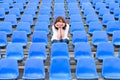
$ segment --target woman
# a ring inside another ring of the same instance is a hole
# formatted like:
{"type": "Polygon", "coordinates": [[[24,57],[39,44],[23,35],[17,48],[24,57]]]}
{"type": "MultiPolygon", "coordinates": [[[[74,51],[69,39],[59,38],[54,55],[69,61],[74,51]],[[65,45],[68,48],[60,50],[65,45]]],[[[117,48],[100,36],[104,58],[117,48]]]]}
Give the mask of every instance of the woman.
{"type": "Polygon", "coordinates": [[[52,39],[52,43],[59,42],[66,42],[68,45],[69,41],[68,34],[69,30],[69,26],[66,22],[63,17],[59,16],[58,16],[55,21],[54,25],[52,27],[53,35],[51,41],[52,39]]]}

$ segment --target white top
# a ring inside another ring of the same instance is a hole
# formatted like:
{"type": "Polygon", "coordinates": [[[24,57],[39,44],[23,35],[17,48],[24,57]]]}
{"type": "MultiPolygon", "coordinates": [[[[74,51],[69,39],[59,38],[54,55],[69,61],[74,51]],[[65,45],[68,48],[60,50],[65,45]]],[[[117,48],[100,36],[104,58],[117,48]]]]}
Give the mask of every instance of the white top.
{"type": "MultiPolygon", "coordinates": [[[[51,41],[55,39],[57,40],[57,36],[56,33],[57,35],[57,30],[55,28],[53,24],[52,28],[53,34],[51,41]]],[[[69,39],[68,36],[69,29],[69,25],[67,24],[66,23],[65,35],[63,39],[69,39]]]]}

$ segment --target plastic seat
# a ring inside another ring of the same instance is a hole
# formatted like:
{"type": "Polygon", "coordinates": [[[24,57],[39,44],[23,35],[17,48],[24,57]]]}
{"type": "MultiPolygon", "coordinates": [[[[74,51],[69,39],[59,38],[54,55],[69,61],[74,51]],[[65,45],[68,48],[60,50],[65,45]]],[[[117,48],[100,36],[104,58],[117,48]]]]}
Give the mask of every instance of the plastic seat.
{"type": "Polygon", "coordinates": [[[41,43],[32,43],[30,46],[28,57],[29,58],[33,58],[36,59],[34,58],[39,59],[45,60],[47,57],[46,51],[46,47],[45,44],[41,43]]]}
{"type": "Polygon", "coordinates": [[[64,0],[55,0],[55,3],[64,3],[64,0]]]}
{"type": "Polygon", "coordinates": [[[37,9],[38,5],[37,3],[29,3],[27,7],[28,8],[34,8],[36,11],[37,13],[37,9]]]}
{"type": "Polygon", "coordinates": [[[28,34],[31,34],[30,23],[28,22],[20,22],[19,24],[18,22],[17,29],[15,30],[20,31],[24,31],[28,34]]]}
{"type": "Polygon", "coordinates": [[[9,22],[1,22],[0,25],[0,31],[4,31],[7,35],[12,34],[12,24],[9,22]]]}
{"type": "Polygon", "coordinates": [[[21,18],[20,12],[19,8],[12,8],[11,10],[10,8],[9,15],[13,15],[11,14],[16,15],[16,18],[21,18]]]}
{"type": "Polygon", "coordinates": [[[103,0],[92,0],[93,7],[94,5],[95,7],[98,2],[103,2],[103,0]]]}
{"type": "Polygon", "coordinates": [[[81,58],[77,60],[76,73],[77,80],[78,79],[98,79],[99,77],[97,73],[96,66],[95,62],[93,58],[81,58]]]}
{"type": "Polygon", "coordinates": [[[73,45],[80,42],[88,42],[88,40],[87,35],[85,31],[75,31],[73,34],[72,41],[73,45]]]}
{"type": "Polygon", "coordinates": [[[35,8],[27,8],[26,10],[25,8],[24,15],[28,15],[26,14],[31,15],[32,15],[32,17],[36,18],[36,12],[35,8]]]}
{"type": "Polygon", "coordinates": [[[69,60],[70,59],[68,49],[68,45],[65,43],[54,43],[53,45],[52,43],[51,55],[51,59],[64,58],[68,59],[69,60]]]}
{"type": "Polygon", "coordinates": [[[106,8],[103,7],[99,9],[98,16],[100,18],[102,18],[104,14],[110,14],[109,10],[106,8]]]}
{"type": "Polygon", "coordinates": [[[50,69],[49,80],[71,80],[72,79],[70,67],[70,63],[68,59],[64,58],[55,58],[57,59],[53,59],[50,64],[50,69]],[[61,64],[63,65],[60,65],[61,64]]]}
{"type": "Polygon", "coordinates": [[[13,59],[3,58],[5,59],[1,59],[0,62],[0,79],[3,79],[1,80],[6,79],[17,79],[19,75],[18,65],[17,60],[13,59]]]}
{"type": "Polygon", "coordinates": [[[11,8],[13,5],[13,0],[4,0],[4,3],[8,3],[11,8]]]}
{"type": "Polygon", "coordinates": [[[120,8],[115,8],[113,14],[114,12],[114,17],[117,18],[119,18],[120,14],[120,8]]]}
{"type": "Polygon", "coordinates": [[[94,31],[102,31],[102,27],[103,28],[101,23],[97,21],[93,21],[95,22],[91,22],[89,25],[88,32],[89,34],[93,34],[94,31]]]}
{"type": "Polygon", "coordinates": [[[23,6],[26,6],[26,0],[15,0],[16,3],[22,3],[23,6]]]}
{"type": "Polygon", "coordinates": [[[111,3],[115,3],[115,0],[105,0],[105,3],[108,8],[110,4],[111,3]]]}
{"type": "Polygon", "coordinates": [[[23,76],[23,79],[35,79],[33,80],[38,79],[44,79],[45,77],[45,72],[43,60],[39,59],[33,59],[35,58],[30,59],[30,58],[26,60],[25,65],[23,76]]]}
{"type": "Polygon", "coordinates": [[[69,16],[76,14],[80,14],[80,10],[78,9],[69,9],[69,16]]]}
{"type": "Polygon", "coordinates": [[[23,10],[24,6],[22,3],[16,3],[12,6],[15,8],[19,8],[20,12],[23,12],[24,8],[23,10]]]}
{"type": "Polygon", "coordinates": [[[50,16],[51,9],[50,8],[44,9],[46,8],[40,8],[39,15],[49,15],[50,16]]]}
{"type": "Polygon", "coordinates": [[[44,31],[34,31],[33,35],[32,36],[32,42],[35,43],[44,43],[46,46],[48,44],[47,33],[44,31]]]}
{"type": "Polygon", "coordinates": [[[120,59],[118,58],[107,58],[103,60],[102,71],[102,76],[106,79],[120,79],[120,66],[119,68],[120,64],[120,59]]]}
{"type": "Polygon", "coordinates": [[[97,16],[95,16],[97,15],[93,13],[92,15],[90,14],[89,13],[86,17],[86,25],[88,25],[92,22],[94,22],[99,21],[97,16]]]}
{"type": "Polygon", "coordinates": [[[115,21],[114,16],[110,14],[104,14],[102,20],[102,25],[107,25],[109,21],[115,21]]]}
{"type": "Polygon", "coordinates": [[[98,12],[99,12],[100,8],[106,8],[106,7],[105,3],[101,2],[97,2],[95,6],[95,11],[98,12]]]}
{"type": "Polygon", "coordinates": [[[99,44],[98,44],[97,48],[96,57],[97,59],[102,60],[106,58],[109,58],[114,57],[114,47],[112,43],[104,42],[99,44]]]}
{"type": "Polygon", "coordinates": [[[94,31],[93,33],[92,40],[92,44],[96,46],[100,43],[104,42],[108,42],[108,37],[106,32],[104,31],[94,31]]]}
{"type": "Polygon", "coordinates": [[[50,26],[50,19],[49,21],[50,17],[49,15],[39,15],[38,18],[38,22],[47,22],[50,26]]]}
{"type": "Polygon", "coordinates": [[[113,34],[114,31],[120,31],[120,27],[118,23],[119,22],[113,21],[109,21],[107,25],[107,26],[106,30],[108,34],[113,34]]]}
{"type": "Polygon", "coordinates": [[[29,25],[34,25],[33,18],[33,16],[29,14],[26,14],[21,17],[21,22],[29,22],[31,24],[29,25]]]}
{"type": "Polygon", "coordinates": [[[23,47],[21,44],[17,43],[10,43],[12,44],[8,44],[6,50],[6,58],[14,59],[19,60],[23,60],[24,56],[24,52],[23,47]]]}
{"type": "Polygon", "coordinates": [[[89,43],[85,42],[79,42],[81,43],[77,43],[75,44],[74,53],[74,59],[79,60],[81,58],[92,58],[92,53],[91,48],[89,43]]]}
{"type": "Polygon", "coordinates": [[[4,21],[5,22],[12,22],[10,23],[14,26],[15,25],[17,25],[17,20],[16,15],[10,14],[12,15],[6,15],[4,21]]]}
{"type": "Polygon", "coordinates": [[[85,19],[87,15],[92,15],[90,14],[95,15],[95,10],[91,7],[88,6],[88,8],[86,8],[83,10],[84,16],[85,19]]]}
{"type": "Polygon", "coordinates": [[[0,31],[0,47],[5,47],[7,44],[7,36],[5,32],[0,31]]]}
{"type": "Polygon", "coordinates": [[[119,8],[119,3],[109,3],[109,6],[110,12],[114,12],[115,8],[119,8]]]}
{"type": "Polygon", "coordinates": [[[73,34],[75,30],[76,31],[85,31],[83,22],[72,22],[71,24],[70,33],[73,34]]]}
{"type": "Polygon", "coordinates": [[[15,43],[20,43],[24,46],[26,46],[28,42],[27,39],[27,33],[24,31],[14,31],[12,35],[12,41],[10,42],[15,43]],[[21,36],[22,33],[22,38],[21,36]]]}
{"type": "Polygon", "coordinates": [[[4,8],[5,12],[9,12],[9,3],[2,3],[1,5],[0,3],[0,8],[4,8]]]}
{"type": "Polygon", "coordinates": [[[4,8],[0,8],[0,19],[4,19],[5,17],[5,9],[4,8]]]}
{"type": "Polygon", "coordinates": [[[35,27],[35,31],[45,31],[48,35],[49,33],[48,25],[50,25],[46,22],[37,22],[35,27]]]}
{"type": "Polygon", "coordinates": [[[112,43],[116,46],[120,46],[120,31],[114,31],[113,34],[112,39],[112,43]]]}
{"type": "Polygon", "coordinates": [[[80,14],[76,14],[78,15],[71,15],[70,18],[70,23],[69,21],[70,25],[72,22],[82,22],[82,18],[80,14]]]}

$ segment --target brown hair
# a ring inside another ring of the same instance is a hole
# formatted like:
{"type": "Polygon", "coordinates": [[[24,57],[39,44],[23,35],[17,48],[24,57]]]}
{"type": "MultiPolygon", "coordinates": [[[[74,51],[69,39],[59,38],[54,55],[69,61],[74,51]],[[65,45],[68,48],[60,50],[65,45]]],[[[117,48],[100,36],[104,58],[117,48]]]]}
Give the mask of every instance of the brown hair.
{"type": "Polygon", "coordinates": [[[63,28],[65,31],[66,27],[66,22],[62,16],[58,16],[55,21],[54,24],[55,29],[59,30],[58,29],[55,25],[58,21],[59,23],[61,19],[63,21],[61,22],[65,23],[65,26],[63,28]]]}

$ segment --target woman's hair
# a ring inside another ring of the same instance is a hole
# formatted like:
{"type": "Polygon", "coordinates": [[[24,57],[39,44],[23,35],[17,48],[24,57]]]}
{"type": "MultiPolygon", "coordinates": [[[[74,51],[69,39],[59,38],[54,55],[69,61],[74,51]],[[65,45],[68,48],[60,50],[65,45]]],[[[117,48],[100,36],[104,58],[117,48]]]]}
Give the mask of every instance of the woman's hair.
{"type": "Polygon", "coordinates": [[[57,29],[58,31],[58,29],[55,25],[56,23],[61,21],[61,19],[64,24],[65,22],[65,26],[63,28],[65,31],[66,27],[66,22],[62,16],[58,16],[55,21],[54,24],[55,29],[57,29]]]}

